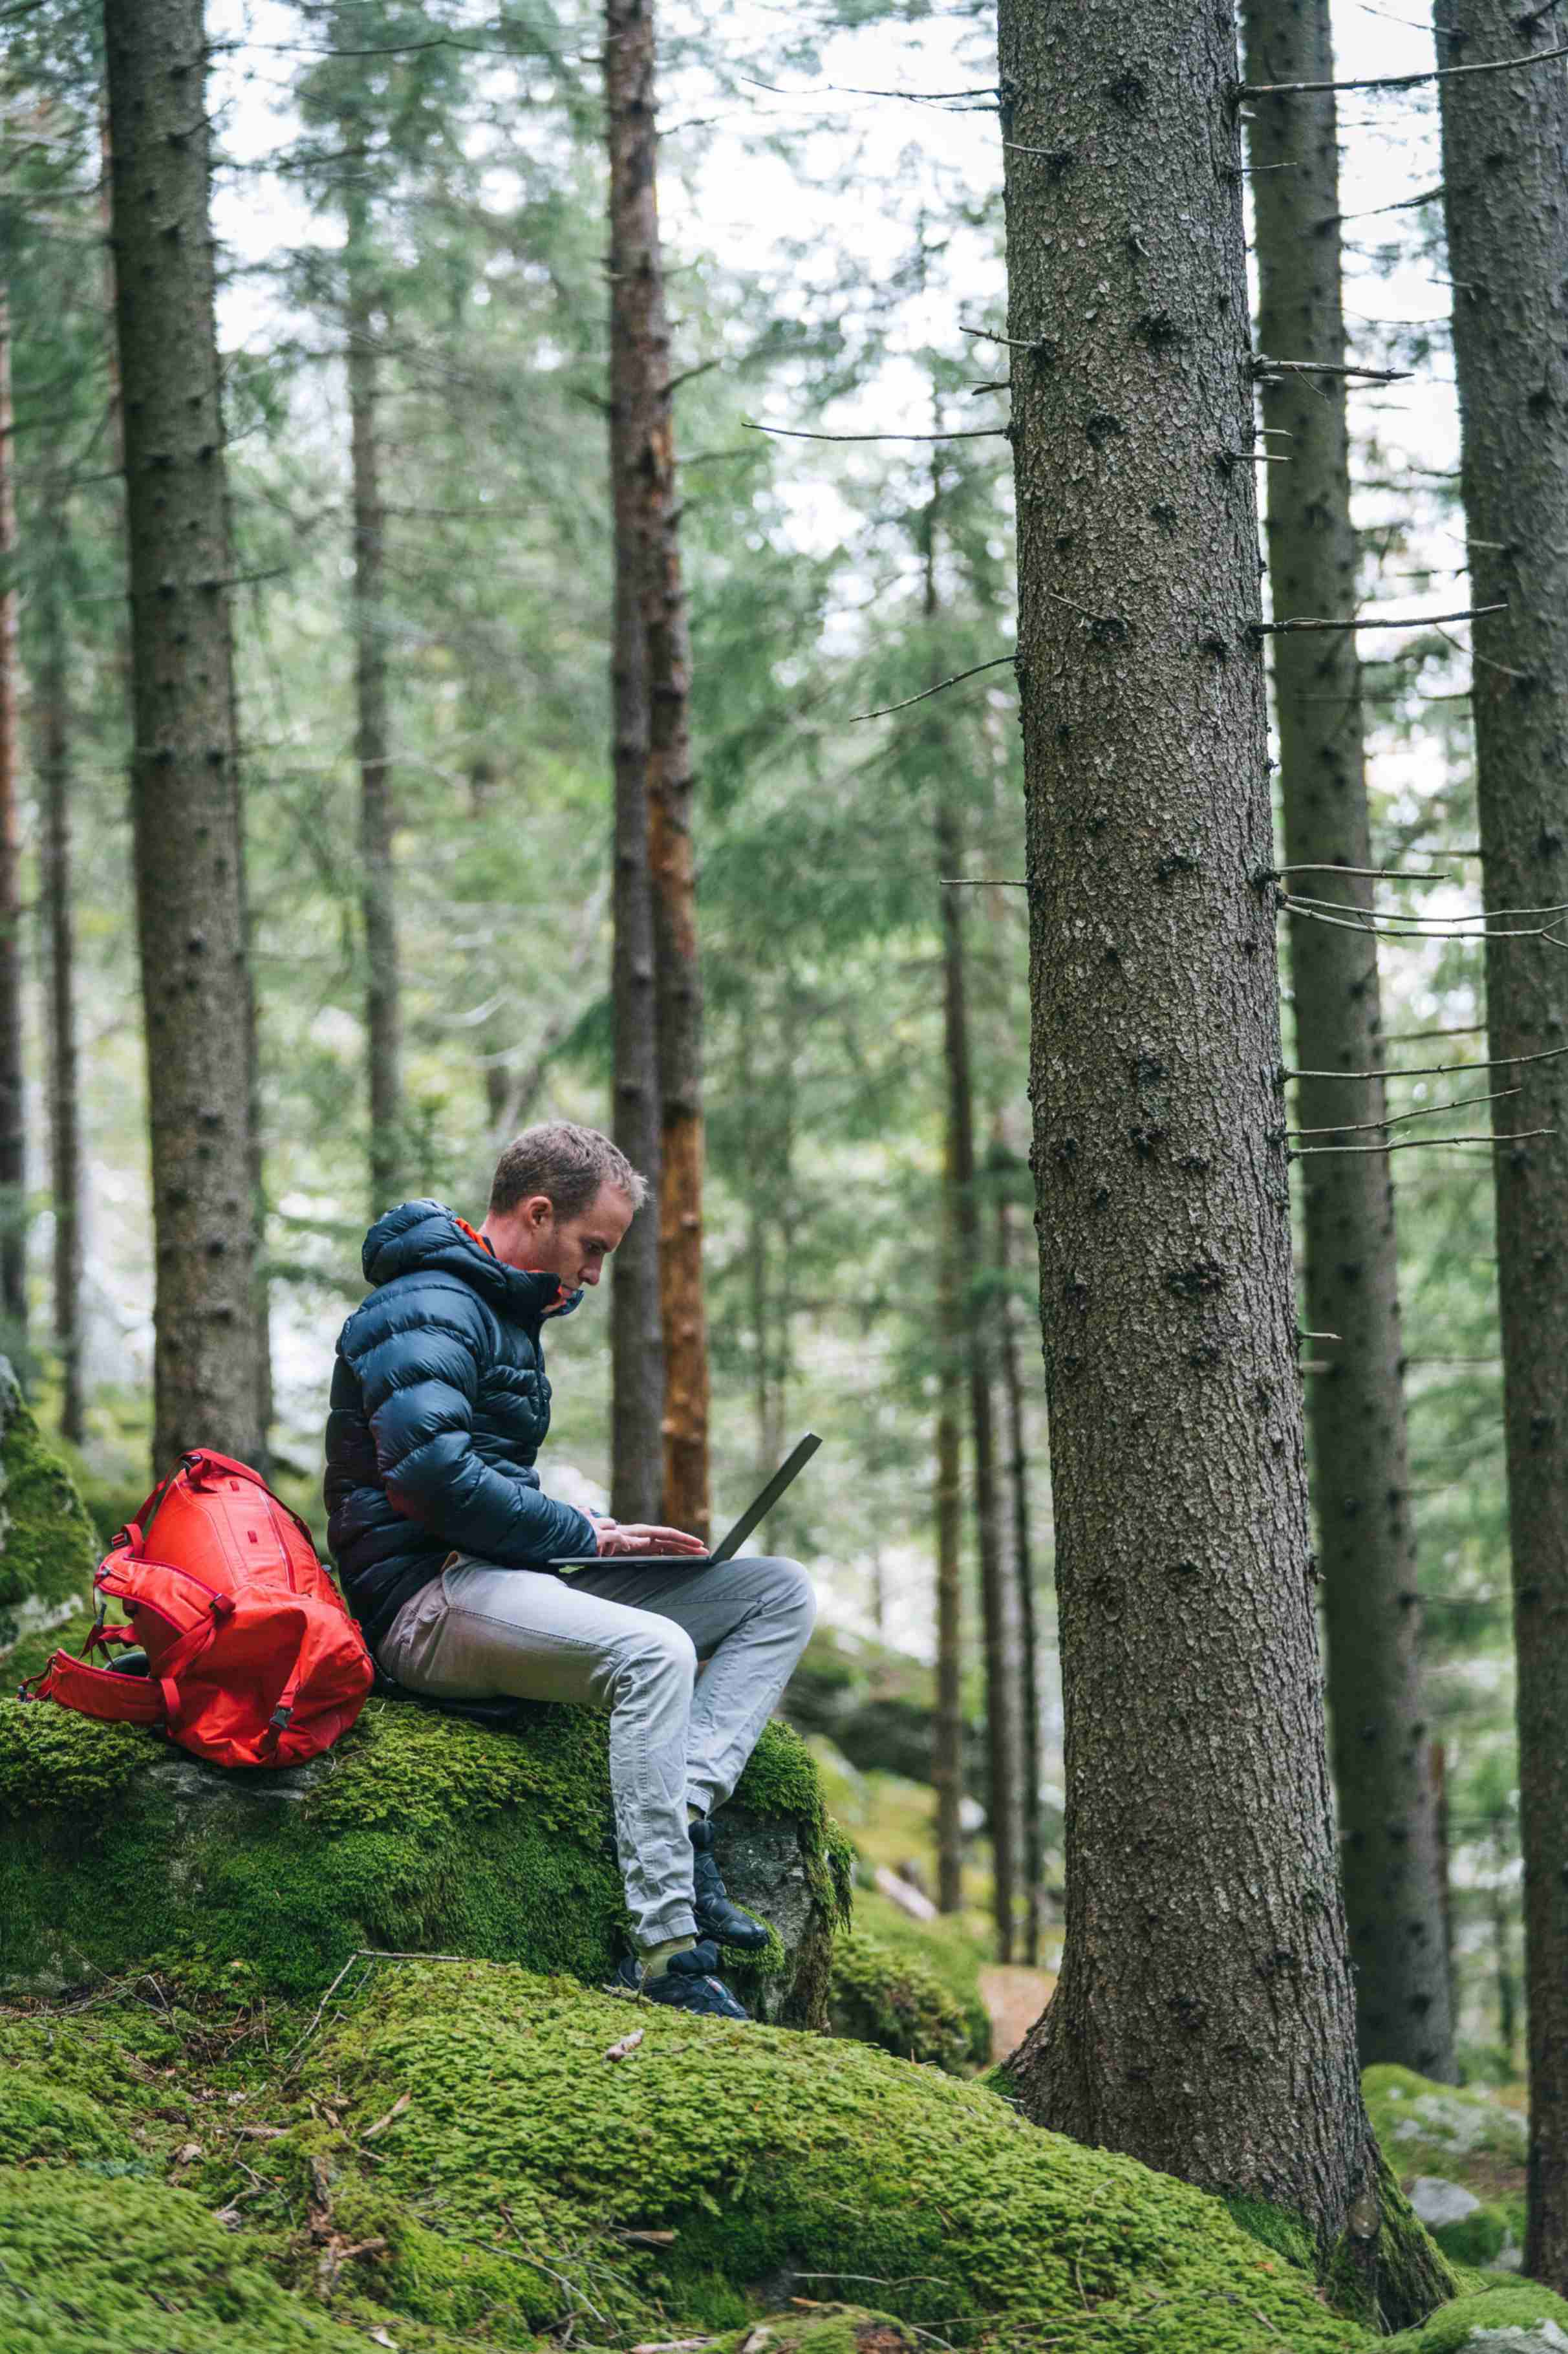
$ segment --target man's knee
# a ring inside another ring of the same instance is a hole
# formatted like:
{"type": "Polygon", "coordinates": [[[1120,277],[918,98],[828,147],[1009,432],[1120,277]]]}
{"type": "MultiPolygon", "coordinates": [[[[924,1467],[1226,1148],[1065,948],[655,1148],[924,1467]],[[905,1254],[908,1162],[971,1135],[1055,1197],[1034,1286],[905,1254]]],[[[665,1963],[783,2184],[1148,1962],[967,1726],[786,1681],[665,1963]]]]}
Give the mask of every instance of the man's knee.
{"type": "Polygon", "coordinates": [[[802,1641],[810,1635],[817,1617],[818,1606],[816,1592],[810,1576],[800,1564],[788,1557],[769,1557],[758,1564],[765,1575],[768,1599],[771,1607],[796,1626],[802,1641]]]}
{"type": "Polygon", "coordinates": [[[618,1662],[617,1684],[621,1692],[653,1687],[691,1691],[696,1676],[697,1654],[691,1636],[674,1621],[648,1612],[645,1623],[623,1639],[618,1662]]]}

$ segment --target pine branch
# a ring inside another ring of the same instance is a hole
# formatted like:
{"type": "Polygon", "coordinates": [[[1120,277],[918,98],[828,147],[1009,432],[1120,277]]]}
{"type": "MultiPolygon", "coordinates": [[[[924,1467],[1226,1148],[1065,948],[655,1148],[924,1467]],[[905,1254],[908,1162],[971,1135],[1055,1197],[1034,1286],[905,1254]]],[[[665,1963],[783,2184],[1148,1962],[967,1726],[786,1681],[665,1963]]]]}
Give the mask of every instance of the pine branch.
{"type": "Polygon", "coordinates": [[[1452,880],[1446,869],[1364,868],[1341,864],[1337,862],[1297,862],[1275,868],[1260,870],[1255,880],[1260,884],[1279,879],[1291,874],[1329,873],[1380,879],[1393,879],[1434,882],[1452,880]]]}
{"type": "Polygon", "coordinates": [[[1290,1161],[1329,1153],[1376,1153],[1414,1149],[1432,1149],[1444,1146],[1496,1145],[1557,1134],[1554,1129],[1543,1129],[1492,1134],[1468,1134],[1439,1138],[1398,1140],[1369,1145],[1350,1145],[1309,1146],[1287,1152],[1290,1161]]]}
{"type": "Polygon", "coordinates": [[[1403,1113],[1378,1119],[1354,1122],[1332,1122],[1315,1127],[1290,1129],[1286,1132],[1291,1137],[1361,1132],[1384,1129],[1397,1124],[1468,1106],[1517,1097],[1523,1089],[1516,1087],[1414,1108],[1403,1113]]]}
{"type": "Polygon", "coordinates": [[[981,429],[962,429],[936,433],[900,432],[853,433],[826,433],[774,427],[744,417],[739,420],[744,428],[782,438],[800,438],[821,441],[863,443],[895,440],[933,442],[961,438],[1007,438],[1012,430],[1008,425],[981,429]]]}
{"type": "Polygon", "coordinates": [[[1376,369],[1350,364],[1277,359],[1259,354],[1254,355],[1251,365],[1253,375],[1259,377],[1290,375],[1326,376],[1361,379],[1373,383],[1383,384],[1412,379],[1414,372],[1376,369]]]}
{"type": "Polygon", "coordinates": [[[1500,1056],[1464,1064],[1413,1067],[1405,1070],[1385,1067],[1343,1071],[1280,1068],[1279,1081],[1339,1079],[1365,1081],[1421,1076],[1466,1075],[1494,1068],[1511,1068],[1568,1055],[1568,1045],[1522,1055],[1500,1056]]]}
{"type": "Polygon", "coordinates": [[[1430,69],[1404,75],[1273,84],[1234,84],[1231,96],[1237,104],[1250,99],[1265,96],[1324,93],[1344,90],[1414,88],[1441,79],[1518,69],[1568,57],[1568,42],[1542,51],[1463,66],[1430,69]]]}
{"type": "Polygon", "coordinates": [[[1256,635],[1353,631],[1367,629],[1409,629],[1433,626],[1443,621],[1466,620],[1507,610],[1507,599],[1480,607],[1439,614],[1407,617],[1290,618],[1282,620],[1252,622],[1248,626],[1256,635]]]}
{"type": "Polygon", "coordinates": [[[995,667],[1016,664],[1020,657],[1015,653],[996,658],[974,666],[915,695],[891,705],[852,716],[851,724],[883,716],[900,711],[939,693],[969,678],[995,667]]]}

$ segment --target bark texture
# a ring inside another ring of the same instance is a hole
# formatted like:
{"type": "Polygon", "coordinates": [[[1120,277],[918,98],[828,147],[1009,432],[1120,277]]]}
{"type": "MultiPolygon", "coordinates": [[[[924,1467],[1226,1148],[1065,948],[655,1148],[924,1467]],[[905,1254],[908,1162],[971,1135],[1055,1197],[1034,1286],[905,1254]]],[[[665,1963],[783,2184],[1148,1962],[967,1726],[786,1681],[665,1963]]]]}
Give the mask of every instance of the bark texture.
{"type": "MultiPolygon", "coordinates": [[[[959,1305],[973,1450],[973,1498],[980,1575],[985,1686],[988,1821],[992,1854],[992,1903],[1001,1962],[1013,1959],[1018,1808],[1014,1661],[1009,1649],[1006,1554],[1000,1521],[989,1307],[959,1294],[959,1305]]],[[[961,1285],[974,1286],[985,1263],[976,1176],[973,1089],[968,1020],[961,891],[940,890],[944,979],[944,1038],[952,1214],[961,1285]]],[[[938,873],[949,876],[963,873],[960,828],[952,803],[941,801],[937,825],[938,873]]]]}
{"type": "MultiPolygon", "coordinates": [[[[1568,706],[1568,80],[1556,62],[1538,69],[1440,80],[1446,217],[1455,297],[1453,336],[1462,427],[1462,474],[1473,604],[1506,599],[1509,610],[1474,623],[1473,709],[1486,906],[1496,909],[1568,899],[1568,802],[1563,781],[1568,706]]],[[[1520,1088],[1499,1128],[1555,1131],[1495,1150],[1495,1174],[1508,1484],[1513,1568],[1531,2121],[1526,2272],[1568,2290],[1568,1057],[1499,1069],[1492,1084],[1520,1088]]],[[[1568,993],[1557,955],[1492,932],[1485,963],[1490,1056],[1522,1057],[1568,1044],[1568,993]]],[[[1436,11],[1439,64],[1468,64],[1552,44],[1549,27],[1489,0],[1444,0],[1436,11]]]]}
{"type": "MultiPolygon", "coordinates": [[[[1342,1873],[1362,2065],[1392,2061],[1444,2081],[1454,2073],[1438,1849],[1421,1690],[1416,1548],[1411,1511],[1392,1161],[1379,1153],[1319,1151],[1302,1161],[1306,1328],[1340,1337],[1312,1351],[1328,1367],[1309,1377],[1308,1416],[1342,1873]]],[[[1330,91],[1251,101],[1249,131],[1259,292],[1257,347],[1271,357],[1343,361],[1336,104],[1330,91]]],[[[1372,861],[1357,640],[1350,633],[1277,635],[1273,649],[1287,864],[1369,868],[1372,861]]],[[[1293,375],[1264,383],[1263,419],[1291,462],[1266,468],[1267,550],[1276,618],[1351,614],[1358,601],[1358,544],[1351,515],[1345,380],[1293,375]]],[[[1295,913],[1289,924],[1298,1064],[1308,1072],[1364,1071],[1384,1061],[1375,939],[1295,913]]],[[[1252,82],[1329,81],[1334,73],[1329,0],[1244,0],[1245,78],[1252,82]]],[[[1335,1129],[1383,1117],[1383,1083],[1309,1076],[1299,1084],[1293,1118],[1310,1148],[1371,1141],[1335,1129]]],[[[1375,886],[1366,877],[1305,873],[1288,877],[1290,890],[1372,909],[1375,886]]]]}
{"type": "Polygon", "coordinates": [[[354,557],[353,606],[355,660],[356,755],[360,779],[361,902],[366,948],[366,1012],[368,1071],[370,1185],[374,1215],[397,1202],[403,1193],[405,1127],[403,1103],[401,996],[394,860],[395,810],[389,746],[387,650],[385,607],[385,507],[381,479],[380,357],[379,301],[368,240],[367,202],[351,164],[345,202],[346,365],[351,437],[354,557]]]}
{"type": "Polygon", "coordinates": [[[645,585],[652,557],[644,537],[648,515],[639,471],[652,436],[650,302],[658,232],[652,170],[652,24],[639,0],[607,0],[603,58],[609,164],[610,455],[615,553],[615,600],[612,685],[614,727],[613,958],[613,1121],[615,1140],[650,1184],[651,1205],[638,1215],[616,1253],[612,1286],[612,1511],[620,1519],[654,1521],[662,1516],[664,1354],[659,1263],[662,1194],[653,895],[650,859],[651,668],[645,625],[645,585]]]}
{"type": "Polygon", "coordinates": [[[254,1261],[240,834],[236,781],[229,594],[232,579],[215,320],[204,30],[200,0],[105,0],[117,322],[127,484],[134,740],[132,792],[139,938],[147,1046],[156,1268],[154,1458],[159,1468],[197,1443],[253,1460],[261,1442],[255,1355],[254,1261]]]}
{"type": "Polygon", "coordinates": [[[38,588],[38,656],[33,701],[40,801],[40,886],[47,1004],[51,1199],[53,1207],[52,1299],[53,1336],[61,1368],[60,1426],[64,1437],[79,1445],[85,1437],[81,1320],[82,1183],[79,1054],[75,1018],[75,948],[69,643],[64,599],[69,567],[69,531],[62,515],[58,522],[38,588]]]}
{"type": "Polygon", "coordinates": [[[0,1305],[16,1348],[26,1341],[27,1320],[26,1247],[26,1133],[23,1054],[23,971],[19,845],[20,730],[19,596],[15,576],[17,558],[16,464],[11,355],[12,334],[8,296],[0,289],[0,1305]]]}
{"type": "Polygon", "coordinates": [[[1258,574],[1234,26],[1198,0],[1147,0],[1139,10],[1002,0],[1000,23],[1010,295],[1013,404],[1033,1015],[1031,1080],[1066,1738],[1066,1945],[1059,1989],[1012,2071],[1033,2117],[1202,2185],[1285,2207],[1372,2275],[1381,2230],[1373,2145],[1358,2086],[1351,1983],[1334,1848],[1308,1528],[1271,907],[1256,879],[1272,863],[1258,574]]]}

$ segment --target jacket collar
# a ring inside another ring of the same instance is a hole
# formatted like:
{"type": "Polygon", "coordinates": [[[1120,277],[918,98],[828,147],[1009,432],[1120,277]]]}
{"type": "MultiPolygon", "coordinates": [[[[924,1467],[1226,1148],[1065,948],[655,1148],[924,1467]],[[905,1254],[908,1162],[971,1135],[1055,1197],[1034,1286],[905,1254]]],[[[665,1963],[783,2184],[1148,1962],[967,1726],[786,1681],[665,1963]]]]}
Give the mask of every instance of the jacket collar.
{"type": "Polygon", "coordinates": [[[534,1323],[572,1312],[581,1302],[582,1290],[567,1293],[554,1274],[512,1267],[500,1261],[487,1241],[446,1205],[429,1200],[403,1204],[384,1215],[367,1234],[362,1256],[366,1281],[375,1287],[418,1269],[440,1268],[470,1283],[499,1315],[513,1322],[534,1323]]]}

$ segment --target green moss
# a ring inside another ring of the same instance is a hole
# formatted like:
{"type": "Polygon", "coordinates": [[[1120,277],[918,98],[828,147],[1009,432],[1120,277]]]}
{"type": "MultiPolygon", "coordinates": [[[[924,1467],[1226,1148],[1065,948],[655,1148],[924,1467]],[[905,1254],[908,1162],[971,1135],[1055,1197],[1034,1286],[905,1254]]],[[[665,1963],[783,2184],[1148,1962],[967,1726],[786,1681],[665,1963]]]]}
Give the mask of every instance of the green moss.
{"type": "Polygon", "coordinates": [[[1568,2301],[1543,2288],[1523,2282],[1499,2281],[1478,2294],[1465,2295],[1443,2307],[1421,2326],[1383,2341],[1385,2354],[1462,2354],[1475,2334],[1480,2331],[1540,2331],[1546,2323],[1568,2338],[1568,2301]]]}
{"type": "Polygon", "coordinates": [[[857,1925],[896,1956],[917,1963],[937,1978],[960,2009],[966,2021],[968,2062],[981,2067],[991,2058],[992,2040],[991,2019],[980,1988],[980,1972],[991,1956],[989,1936],[976,1936],[963,1915],[941,1916],[928,1924],[916,1922],[876,1890],[863,1889],[856,1893],[857,1925]]]}
{"type": "MultiPolygon", "coordinates": [[[[602,1985],[623,1952],[627,1921],[620,1880],[607,1844],[610,1816],[606,1719],[583,1710],[536,1707],[508,1733],[405,1703],[374,1702],[290,1804],[268,1794],[270,1777],[228,1776],[171,1752],[156,1735],[80,1718],[48,1703],[0,1702],[0,1805],[21,1819],[0,1849],[0,1983],[56,1988],[152,1959],[244,1958],[262,1988],[287,1998],[316,1992],[357,1947],[415,1949],[514,1959],[602,1985]]],[[[743,1799],[794,1824],[820,1909],[800,1951],[788,1957],[778,1942],[730,1972],[742,1996],[761,2001],[789,1973],[786,2014],[792,2024],[816,2024],[825,2012],[832,1916],[842,1899],[813,1766],[797,1735],[771,1725],[760,1740],[743,1799]]]]}
{"type": "Polygon", "coordinates": [[[102,1549],[68,1469],[41,1437],[35,1417],[21,1399],[10,1366],[0,1359],[0,1416],[6,1417],[0,1445],[0,1507],[4,1534],[0,1548],[0,1647],[9,1646],[20,1630],[19,1606],[37,1605],[50,1612],[89,1593],[102,1549]]]}
{"type": "Polygon", "coordinates": [[[1311,2234],[1301,2219],[1266,2201],[1255,2198],[1233,2197],[1223,2201],[1233,2221],[1262,2245],[1273,2251],[1298,2271],[1313,2275],[1316,2270],[1316,2253],[1311,2234]]]}
{"type": "Polygon", "coordinates": [[[140,1767],[162,1744],[143,1730],[86,1719],[48,1702],[0,1704],[0,1813],[17,1815],[44,1811],[88,1818],[110,1805],[127,1790],[140,1767]]]}
{"type": "Polygon", "coordinates": [[[1477,2269],[1491,2264],[1505,2247],[1510,2235],[1510,2219],[1501,2208],[1482,2201],[1469,2213],[1451,2223],[1428,2226],[1432,2237],[1453,2265],[1477,2269]]]}
{"type": "Polygon", "coordinates": [[[129,2179],[109,2181],[79,2168],[40,2166],[0,2168],[0,2341],[9,2354],[209,2354],[220,2345],[227,2354],[364,2354],[365,2340],[281,2287],[244,2255],[233,2238],[185,2190],[129,2179]]]}
{"type": "MultiPolygon", "coordinates": [[[[660,2338],[734,2326],[779,2302],[780,2282],[823,2298],[869,2274],[889,2311],[946,2338],[980,2322],[996,2348],[1033,2348],[1063,2325],[1082,2354],[1255,2354],[1259,2323],[1295,2354],[1348,2354],[1369,2344],[1365,2333],[1332,2314],[1290,2264],[1235,2227],[1217,2200],[1126,2159],[1036,2130],[988,2093],[861,2045],[638,2009],[644,2042],[620,2064],[604,2058],[629,2024],[626,2007],[509,1967],[402,1965],[376,1971],[373,1993],[310,2048],[304,2082],[342,2117],[332,2162],[375,2205],[459,2242],[538,2256],[618,2323],[660,2338]],[[407,2104],[376,2140],[374,2168],[359,2153],[366,2121],[382,2117],[406,2094],[407,2104]],[[665,2324],[655,2331],[637,2317],[662,2306],[665,2324]],[[628,2239],[650,2232],[674,2233],[668,2245],[628,2239]]],[[[396,2261],[380,2288],[390,2302],[403,2292],[396,2261]]],[[[570,2304],[557,2283],[556,2316],[570,2304]]]]}
{"type": "Polygon", "coordinates": [[[835,1940],[830,2001],[832,2032],[877,2045],[898,2057],[931,2063],[955,2073],[963,2073],[970,2056],[970,2024],[962,2008],[925,1962],[911,1954],[896,1955],[877,1941],[858,1934],[835,1940]]]}
{"type": "Polygon", "coordinates": [[[139,2154],[132,2139],[94,2097],[60,2081],[49,2068],[22,2062],[0,2066],[0,2164],[69,2159],[122,2171],[139,2163],[139,2154]]]}
{"type": "Polygon", "coordinates": [[[1407,2069],[1390,2064],[1373,2067],[1363,2073],[1363,2094],[1378,2142],[1403,2181],[1425,2173],[1461,2182],[1481,2196],[1487,2195],[1500,2174],[1522,2173],[1528,2137],[1525,2117],[1484,2089],[1436,2084],[1407,2069]]]}
{"type": "Polygon", "coordinates": [[[760,2323],[748,2321],[741,2328],[715,2341],[710,2354],[744,2354],[745,2346],[758,2329],[767,2332],[766,2354],[917,2354],[922,2341],[916,2333],[895,2317],[867,2308],[830,2304],[814,2312],[793,2311],[766,2315],[760,2323]]]}

